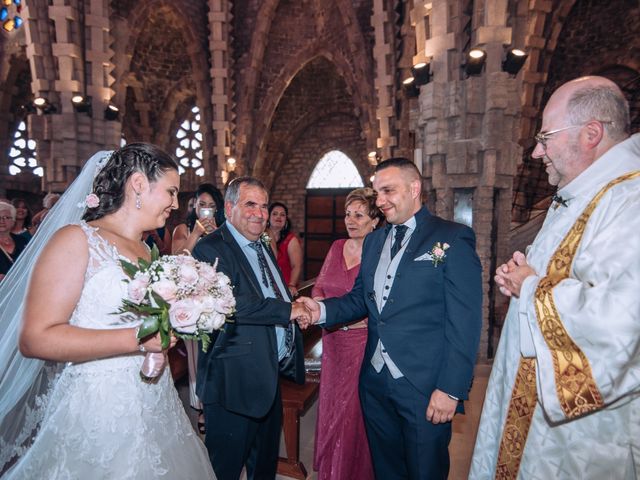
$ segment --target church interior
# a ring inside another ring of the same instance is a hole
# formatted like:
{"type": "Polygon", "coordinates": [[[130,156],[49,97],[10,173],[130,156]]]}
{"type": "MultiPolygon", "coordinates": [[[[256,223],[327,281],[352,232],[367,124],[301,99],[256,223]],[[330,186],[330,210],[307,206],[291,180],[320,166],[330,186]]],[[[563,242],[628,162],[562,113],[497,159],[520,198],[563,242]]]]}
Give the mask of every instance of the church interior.
{"type": "MultiPolygon", "coordinates": [[[[524,250],[540,229],[553,192],[542,162],[531,157],[547,99],[560,84],[582,75],[601,75],[615,81],[631,104],[632,133],[640,131],[640,2],[636,0],[209,0],[3,0],[0,23],[0,198],[25,198],[32,212],[38,211],[47,192],[63,193],[92,153],[139,141],[154,143],[176,157],[181,166],[180,209],[168,220],[171,228],[184,220],[188,199],[200,183],[211,182],[223,190],[226,183],[239,175],[252,175],[266,183],[272,201],[284,202],[305,250],[303,280],[313,280],[332,241],[346,234],[342,221],[345,193],[357,185],[370,185],[374,166],[389,157],[412,158],[422,175],[424,202],[434,214],[470,225],[477,235],[477,251],[483,266],[483,325],[478,361],[478,371],[488,373],[509,301],[494,286],[493,271],[515,250],[524,250]]],[[[302,443],[314,441],[303,420],[302,443]]]]}

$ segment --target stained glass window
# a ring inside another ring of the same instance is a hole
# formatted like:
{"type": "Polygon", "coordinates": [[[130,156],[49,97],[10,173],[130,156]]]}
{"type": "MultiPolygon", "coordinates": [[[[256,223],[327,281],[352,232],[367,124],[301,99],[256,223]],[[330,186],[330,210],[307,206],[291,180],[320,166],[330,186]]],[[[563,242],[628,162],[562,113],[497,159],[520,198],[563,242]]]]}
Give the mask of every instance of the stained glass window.
{"type": "Polygon", "coordinates": [[[188,169],[195,169],[196,176],[204,176],[205,172],[203,165],[203,152],[202,148],[203,138],[200,128],[200,121],[201,117],[198,107],[194,106],[190,113],[177,130],[176,135],[179,145],[176,149],[175,154],[179,164],[179,173],[182,174],[188,169]]]}
{"type": "Polygon", "coordinates": [[[42,177],[44,172],[42,167],[38,165],[36,157],[36,141],[28,138],[25,121],[21,121],[18,125],[18,127],[14,134],[14,140],[9,152],[10,161],[9,172],[12,175],[17,175],[23,172],[30,172],[38,176],[42,177]]]}
{"type": "Polygon", "coordinates": [[[362,179],[353,161],[344,153],[337,150],[333,150],[324,155],[316,165],[307,184],[307,189],[322,188],[356,188],[364,186],[362,179]]]}

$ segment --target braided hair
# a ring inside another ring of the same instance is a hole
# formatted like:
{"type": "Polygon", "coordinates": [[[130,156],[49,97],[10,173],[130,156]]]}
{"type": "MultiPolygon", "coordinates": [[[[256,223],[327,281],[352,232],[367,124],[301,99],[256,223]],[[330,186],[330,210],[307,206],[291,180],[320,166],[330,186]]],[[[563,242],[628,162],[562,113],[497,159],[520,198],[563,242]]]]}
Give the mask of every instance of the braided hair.
{"type": "Polygon", "coordinates": [[[169,170],[178,171],[178,165],[172,157],[155,145],[144,143],[131,143],[113,152],[106,164],[95,177],[92,191],[99,199],[99,205],[95,208],[87,208],[83,216],[83,220],[88,221],[96,220],[114,212],[121,208],[124,202],[126,182],[133,173],[140,172],[144,174],[151,183],[155,182],[169,170]]]}

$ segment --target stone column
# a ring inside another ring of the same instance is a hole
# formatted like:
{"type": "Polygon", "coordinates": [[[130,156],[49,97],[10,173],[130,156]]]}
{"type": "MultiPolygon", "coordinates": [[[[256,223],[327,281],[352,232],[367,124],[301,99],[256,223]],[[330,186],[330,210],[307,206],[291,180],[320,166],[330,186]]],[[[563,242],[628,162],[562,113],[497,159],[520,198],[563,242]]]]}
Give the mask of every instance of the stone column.
{"type": "Polygon", "coordinates": [[[77,175],[83,164],[92,154],[101,149],[110,149],[118,146],[121,128],[119,122],[104,120],[104,112],[114,93],[111,89],[113,65],[110,61],[113,53],[109,48],[109,2],[105,0],[93,0],[89,2],[55,0],[51,2],[34,1],[25,6],[27,53],[30,62],[32,77],[32,90],[35,96],[44,96],[56,110],[28,116],[30,136],[37,141],[38,160],[44,168],[43,190],[63,191],[77,175]],[[90,97],[91,105],[86,112],[76,112],[70,98],[77,93],[90,97]]]}
{"type": "Polygon", "coordinates": [[[212,89],[211,99],[212,109],[212,128],[214,136],[213,161],[216,171],[222,173],[214,178],[220,187],[227,181],[228,177],[227,159],[230,157],[232,140],[231,103],[233,87],[232,78],[230,74],[230,60],[231,56],[229,30],[231,26],[232,18],[228,0],[209,0],[209,7],[209,44],[211,55],[211,66],[210,70],[212,89]]]}
{"type": "Polygon", "coordinates": [[[485,361],[492,356],[496,345],[496,297],[492,278],[497,262],[507,258],[513,179],[522,150],[518,144],[520,120],[520,95],[518,79],[500,71],[504,46],[511,44],[511,28],[507,26],[507,0],[501,0],[470,3],[458,0],[415,1],[413,14],[416,27],[416,38],[425,42],[417,46],[417,59],[430,60],[433,80],[421,88],[418,114],[415,118],[416,143],[417,151],[422,152],[421,165],[430,206],[443,218],[458,219],[455,201],[472,194],[472,225],[477,235],[477,250],[483,266],[483,325],[479,361],[485,361]],[[476,45],[488,52],[485,69],[480,76],[467,77],[461,66],[467,51],[476,45]]]}
{"type": "Polygon", "coordinates": [[[376,148],[383,159],[393,156],[393,148],[398,145],[393,126],[395,94],[396,89],[395,82],[395,73],[396,69],[394,55],[392,51],[393,44],[392,39],[387,36],[386,24],[389,20],[389,15],[384,6],[389,3],[382,0],[373,0],[373,14],[371,18],[371,22],[375,32],[375,45],[373,49],[373,53],[375,64],[375,72],[374,83],[376,95],[376,116],[379,126],[379,136],[377,140],[376,148]]]}

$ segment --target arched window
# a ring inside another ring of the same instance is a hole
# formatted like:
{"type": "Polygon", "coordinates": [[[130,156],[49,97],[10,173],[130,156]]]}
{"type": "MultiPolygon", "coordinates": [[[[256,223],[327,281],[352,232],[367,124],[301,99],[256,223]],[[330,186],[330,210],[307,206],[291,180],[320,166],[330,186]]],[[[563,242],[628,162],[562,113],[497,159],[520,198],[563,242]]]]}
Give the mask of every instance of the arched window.
{"type": "Polygon", "coordinates": [[[9,156],[11,160],[9,167],[9,173],[12,175],[17,175],[22,172],[30,170],[34,174],[41,177],[43,176],[43,168],[39,166],[36,157],[36,140],[28,139],[25,121],[21,121],[14,135],[14,140],[9,152],[9,156]]]}
{"type": "Polygon", "coordinates": [[[176,149],[175,154],[179,162],[179,173],[181,174],[185,172],[187,168],[194,168],[196,176],[204,176],[205,170],[202,165],[203,155],[202,145],[203,137],[200,128],[200,115],[199,108],[194,105],[187,119],[185,119],[176,132],[176,137],[179,141],[179,145],[176,149]]]}
{"type": "Polygon", "coordinates": [[[355,165],[351,159],[343,153],[337,150],[333,150],[324,155],[319,161],[313,171],[306,187],[307,189],[326,188],[356,188],[364,186],[362,179],[355,165]]]}

